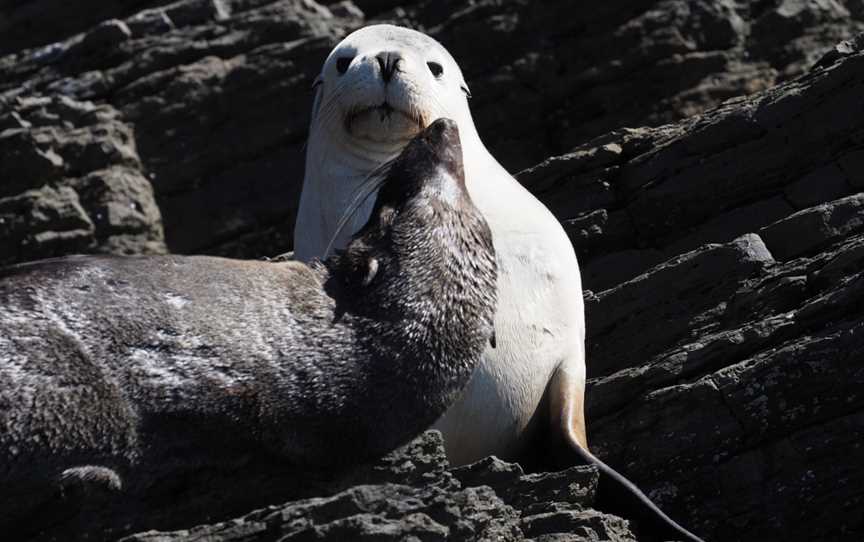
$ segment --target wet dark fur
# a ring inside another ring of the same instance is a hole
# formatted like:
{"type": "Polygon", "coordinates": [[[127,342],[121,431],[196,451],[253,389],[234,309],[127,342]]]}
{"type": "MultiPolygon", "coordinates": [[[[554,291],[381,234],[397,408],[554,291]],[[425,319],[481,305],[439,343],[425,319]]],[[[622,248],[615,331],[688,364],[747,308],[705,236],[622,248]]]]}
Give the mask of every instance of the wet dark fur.
{"type": "Polygon", "coordinates": [[[315,265],[245,261],[208,257],[73,257],[19,265],[0,271],[0,509],[7,518],[21,515],[39,500],[39,488],[73,487],[78,482],[131,492],[201,465],[226,463],[256,453],[283,458],[286,463],[327,465],[358,463],[396,448],[433,423],[465,385],[491,335],[495,298],[496,268],[490,231],[465,190],[455,123],[438,120],[408,146],[389,173],[368,223],[343,253],[315,265]]]}

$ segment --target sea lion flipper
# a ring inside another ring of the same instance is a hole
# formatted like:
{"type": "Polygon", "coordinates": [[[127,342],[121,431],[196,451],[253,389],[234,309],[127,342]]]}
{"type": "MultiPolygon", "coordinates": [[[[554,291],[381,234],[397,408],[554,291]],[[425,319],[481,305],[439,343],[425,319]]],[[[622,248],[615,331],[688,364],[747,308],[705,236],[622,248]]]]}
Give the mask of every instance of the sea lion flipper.
{"type": "Polygon", "coordinates": [[[552,427],[549,434],[558,436],[553,440],[551,452],[553,461],[561,465],[587,464],[597,466],[600,475],[595,506],[599,509],[613,513],[627,519],[634,519],[651,532],[671,540],[685,540],[691,542],[704,542],[700,538],[686,530],[662,511],[632,482],[592,454],[588,449],[585,430],[584,401],[584,380],[574,375],[562,365],[555,372],[548,388],[552,427]]]}
{"type": "Polygon", "coordinates": [[[552,434],[560,433],[564,440],[570,441],[568,445],[588,450],[588,446],[584,408],[585,382],[584,376],[576,374],[563,363],[554,371],[547,390],[551,412],[552,434]]]}
{"type": "Polygon", "coordinates": [[[88,495],[120,492],[123,487],[122,479],[114,469],[99,465],[82,465],[65,469],[57,478],[58,486],[63,494],[80,493],[88,495]]]}
{"type": "Polygon", "coordinates": [[[101,510],[122,488],[121,478],[114,469],[97,465],[81,465],[65,469],[58,474],[47,474],[41,471],[29,472],[25,468],[18,471],[27,477],[16,482],[0,484],[0,500],[3,504],[0,516],[0,532],[5,540],[49,539],[38,536],[44,531],[53,529],[61,525],[69,525],[84,510],[101,510]]]}

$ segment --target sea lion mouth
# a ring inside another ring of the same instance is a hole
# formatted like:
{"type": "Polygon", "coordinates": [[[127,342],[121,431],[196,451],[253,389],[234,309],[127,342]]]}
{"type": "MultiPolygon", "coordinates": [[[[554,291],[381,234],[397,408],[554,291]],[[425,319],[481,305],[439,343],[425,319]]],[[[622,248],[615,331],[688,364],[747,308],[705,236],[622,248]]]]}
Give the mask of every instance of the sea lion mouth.
{"type": "Polygon", "coordinates": [[[389,103],[386,101],[376,108],[380,113],[382,122],[396,111],[389,103]]]}
{"type": "Polygon", "coordinates": [[[407,141],[424,130],[428,124],[425,118],[419,113],[411,112],[395,107],[386,100],[379,105],[359,107],[348,113],[345,117],[344,123],[346,132],[356,137],[381,141],[393,140],[398,141],[407,141]]]}

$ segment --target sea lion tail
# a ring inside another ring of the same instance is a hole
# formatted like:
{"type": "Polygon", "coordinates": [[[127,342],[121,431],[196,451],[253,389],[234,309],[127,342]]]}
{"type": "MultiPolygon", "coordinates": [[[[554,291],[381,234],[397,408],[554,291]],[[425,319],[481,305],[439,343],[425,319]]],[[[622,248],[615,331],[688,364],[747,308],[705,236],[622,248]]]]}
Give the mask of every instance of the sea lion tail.
{"type": "Polygon", "coordinates": [[[642,527],[646,535],[664,540],[681,540],[689,542],[703,542],[700,538],[679,525],[661,510],[633,483],[588,451],[584,412],[584,379],[578,378],[578,373],[559,368],[550,382],[547,393],[550,404],[552,445],[550,459],[555,463],[568,466],[579,464],[593,465],[598,468],[600,476],[597,490],[596,507],[628,519],[633,519],[642,527]]]}
{"type": "Polygon", "coordinates": [[[596,499],[596,507],[628,519],[634,519],[647,532],[664,540],[678,540],[690,542],[704,542],[703,540],[677,523],[667,515],[656,505],[634,484],[622,475],[586,450],[573,443],[573,450],[587,464],[595,465],[598,469],[600,474],[596,499]]]}

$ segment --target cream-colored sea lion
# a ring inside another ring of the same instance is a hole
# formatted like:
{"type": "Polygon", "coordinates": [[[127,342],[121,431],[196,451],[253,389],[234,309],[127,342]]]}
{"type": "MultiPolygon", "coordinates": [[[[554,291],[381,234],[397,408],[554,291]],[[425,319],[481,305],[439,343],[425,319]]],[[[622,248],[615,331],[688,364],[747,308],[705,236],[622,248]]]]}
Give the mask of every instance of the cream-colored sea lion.
{"type": "Polygon", "coordinates": [[[374,25],[357,30],[336,46],[327,58],[318,77],[307,151],[305,177],[294,237],[295,258],[306,260],[325,255],[331,246],[340,247],[368,216],[370,204],[353,205],[360,188],[397,154],[411,137],[438,117],[454,118],[462,136],[467,189],[491,227],[499,266],[499,303],[495,321],[497,347],[488,349],[463,395],[434,426],[442,431],[448,456],[453,464],[464,464],[492,454],[509,458],[518,457],[534,437],[540,423],[549,424],[549,433],[571,456],[571,460],[597,464],[603,473],[602,494],[631,501],[632,506],[612,508],[658,525],[659,530],[692,540],[699,540],[669,519],[640,490],[588,452],[584,411],[585,371],[585,323],[580,274],[574,250],[561,225],[546,207],[516,181],[487,151],[474,126],[467,100],[469,91],[459,67],[443,45],[420,32],[389,25],[374,25]],[[538,410],[547,403],[549,412],[538,410]]]}
{"type": "MultiPolygon", "coordinates": [[[[467,382],[492,334],[496,294],[496,265],[490,231],[465,190],[458,131],[454,122],[442,119],[425,128],[399,156],[380,189],[370,218],[345,250],[312,265],[199,257],[72,257],[18,265],[0,272],[0,533],[19,533],[28,512],[51,494],[80,484],[133,492],[167,480],[176,481],[207,464],[228,465],[239,456],[278,457],[287,464],[342,467],[385,454],[426,429],[444,412],[467,382]]],[[[29,518],[25,527],[40,527],[29,518]]]]}

